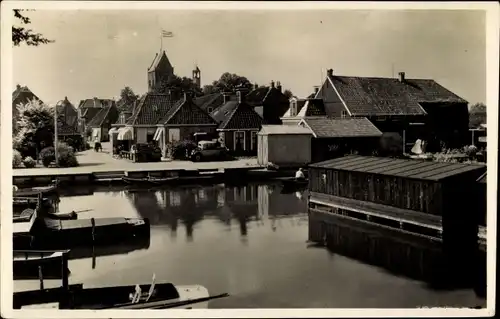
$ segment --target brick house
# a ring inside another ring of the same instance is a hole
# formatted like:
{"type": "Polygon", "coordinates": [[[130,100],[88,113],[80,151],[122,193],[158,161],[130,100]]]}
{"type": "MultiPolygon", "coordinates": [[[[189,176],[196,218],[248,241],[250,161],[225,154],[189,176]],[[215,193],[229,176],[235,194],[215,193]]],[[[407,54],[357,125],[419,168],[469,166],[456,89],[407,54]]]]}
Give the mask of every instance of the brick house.
{"type": "Polygon", "coordinates": [[[98,113],[89,121],[87,126],[92,129],[92,133],[91,138],[92,141],[99,141],[101,142],[110,140],[109,132],[112,127],[112,124],[118,120],[119,114],[118,110],[114,102],[111,105],[102,107],[98,113]]]}
{"type": "Polygon", "coordinates": [[[88,123],[99,113],[104,106],[109,106],[115,103],[113,99],[100,99],[96,97],[89,99],[81,100],[77,109],[78,113],[78,131],[85,134],[88,127],[88,123]]]}
{"type": "Polygon", "coordinates": [[[281,118],[289,107],[289,99],[283,94],[280,82],[277,82],[276,86],[273,80],[270,85],[271,86],[257,88],[247,93],[245,99],[247,104],[253,107],[256,112],[262,117],[267,124],[282,124],[281,118]]]}
{"type": "Polygon", "coordinates": [[[237,90],[237,100],[233,101],[229,101],[212,113],[211,115],[217,123],[219,123],[217,130],[219,133],[219,140],[231,151],[236,155],[255,155],[257,152],[257,135],[265,121],[254,109],[252,106],[246,103],[245,94],[245,89],[241,88],[237,90]]]}
{"type": "Polygon", "coordinates": [[[315,97],[323,99],[326,112],[329,116],[345,118],[346,117],[366,117],[382,132],[396,132],[409,142],[414,143],[417,138],[427,141],[427,150],[440,150],[443,143],[448,147],[459,147],[468,143],[468,102],[431,79],[407,79],[404,72],[400,72],[398,78],[339,76],[329,69],[325,80],[315,97]]]}
{"type": "Polygon", "coordinates": [[[199,132],[211,133],[216,134],[217,122],[205,111],[198,106],[194,101],[192,92],[185,92],[182,99],[178,101],[167,111],[165,115],[160,118],[157,125],[158,127],[153,138],[158,142],[162,150],[164,157],[166,157],[167,153],[168,145],[175,142],[185,140],[192,140],[193,134],[199,132]]]}

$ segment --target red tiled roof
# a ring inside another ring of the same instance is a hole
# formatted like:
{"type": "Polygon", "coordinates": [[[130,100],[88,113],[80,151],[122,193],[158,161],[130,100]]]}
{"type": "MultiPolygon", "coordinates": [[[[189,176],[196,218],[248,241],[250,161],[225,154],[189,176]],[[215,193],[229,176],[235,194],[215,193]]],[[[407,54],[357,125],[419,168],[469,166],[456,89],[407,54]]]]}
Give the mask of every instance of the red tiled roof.
{"type": "Polygon", "coordinates": [[[440,85],[436,81],[427,79],[406,79],[402,82],[394,78],[366,77],[338,76],[333,75],[328,77],[329,81],[333,84],[349,110],[353,116],[392,115],[426,115],[425,110],[418,104],[423,102],[430,103],[468,103],[466,101],[440,85]]]}
{"type": "Polygon", "coordinates": [[[382,132],[375,127],[367,118],[330,118],[321,116],[323,117],[307,117],[303,119],[306,124],[312,131],[316,138],[348,137],[373,137],[382,136],[382,132]]]}
{"type": "Polygon", "coordinates": [[[205,124],[209,124],[218,125],[211,116],[203,110],[192,100],[188,98],[185,98],[181,100],[168,110],[167,114],[157,123],[167,125],[182,125],[205,124]]]}
{"type": "Polygon", "coordinates": [[[147,93],[140,99],[139,103],[136,108],[135,112],[127,121],[126,125],[156,125],[162,118],[166,116],[168,112],[174,105],[177,101],[172,100],[172,96],[168,94],[147,93]]]}

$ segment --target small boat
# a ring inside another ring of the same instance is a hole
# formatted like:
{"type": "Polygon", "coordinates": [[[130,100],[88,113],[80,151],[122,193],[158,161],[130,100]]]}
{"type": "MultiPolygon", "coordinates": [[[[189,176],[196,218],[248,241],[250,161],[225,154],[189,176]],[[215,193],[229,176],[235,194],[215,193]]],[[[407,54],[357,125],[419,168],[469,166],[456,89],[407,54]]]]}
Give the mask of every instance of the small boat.
{"type": "MultiPolygon", "coordinates": [[[[46,213],[45,218],[57,220],[74,220],[78,219],[78,214],[74,211],[73,211],[69,213],[46,213]]],[[[35,212],[35,210],[33,209],[28,208],[28,209],[23,210],[19,216],[14,216],[13,218],[13,222],[15,223],[24,222],[28,222],[30,221],[32,216],[35,212]]]]}
{"type": "Polygon", "coordinates": [[[122,179],[125,182],[129,184],[140,185],[140,184],[145,185],[156,185],[165,184],[171,182],[172,182],[178,179],[178,177],[168,177],[162,178],[152,177],[136,178],[125,176],[123,176],[122,179]]]}
{"type": "MultiPolygon", "coordinates": [[[[31,250],[19,251],[13,250],[13,271],[14,279],[36,279],[40,277],[40,272],[43,279],[58,279],[62,278],[62,264],[63,252],[59,251],[35,251],[31,250]]],[[[69,275],[69,268],[68,270],[67,269],[69,275]]]]}
{"type": "Polygon", "coordinates": [[[205,287],[198,285],[181,286],[170,283],[161,283],[155,284],[153,275],[153,282],[150,284],[92,288],[84,288],[82,284],[69,286],[67,291],[60,288],[52,288],[50,289],[18,292],[14,293],[14,309],[40,308],[49,306],[58,309],[155,309],[176,308],[181,309],[208,308],[208,301],[213,299],[227,297],[228,293],[215,296],[210,296],[208,291],[205,287]]]}
{"type": "Polygon", "coordinates": [[[71,220],[65,220],[49,218],[38,218],[35,213],[29,223],[14,223],[13,241],[14,239],[14,249],[66,249],[81,246],[114,243],[129,239],[133,237],[140,238],[150,237],[150,224],[148,218],[98,218],[71,220]]]}
{"type": "Polygon", "coordinates": [[[13,194],[14,197],[38,197],[40,194],[45,195],[51,194],[56,192],[58,188],[58,184],[51,184],[53,185],[38,187],[22,188],[14,191],[13,194]]]}

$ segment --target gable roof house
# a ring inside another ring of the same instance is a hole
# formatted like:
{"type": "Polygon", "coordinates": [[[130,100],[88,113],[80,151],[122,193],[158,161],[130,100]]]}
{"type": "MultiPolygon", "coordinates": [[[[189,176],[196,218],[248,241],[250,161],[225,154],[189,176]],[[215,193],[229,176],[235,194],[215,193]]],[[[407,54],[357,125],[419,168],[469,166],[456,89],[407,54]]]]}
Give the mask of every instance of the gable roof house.
{"type": "Polygon", "coordinates": [[[332,69],[329,69],[325,80],[315,97],[323,99],[326,109],[333,117],[366,117],[376,125],[382,132],[397,132],[406,136],[406,140],[414,142],[418,138],[428,141],[428,146],[442,142],[452,147],[462,144],[468,138],[468,102],[442,86],[432,79],[407,79],[404,72],[400,72],[398,78],[340,76],[334,74],[332,69]]]}
{"type": "Polygon", "coordinates": [[[237,91],[237,100],[228,102],[210,114],[218,124],[218,128],[220,140],[227,148],[237,154],[255,154],[257,150],[257,134],[261,128],[265,121],[254,109],[253,107],[246,102],[245,88],[239,88],[237,91]]]}
{"type": "Polygon", "coordinates": [[[283,94],[280,82],[275,84],[273,80],[269,86],[256,88],[247,94],[245,98],[246,102],[255,109],[256,112],[264,119],[267,124],[282,124],[281,118],[289,107],[289,99],[283,94]]]}
{"type": "Polygon", "coordinates": [[[43,103],[27,86],[22,86],[18,84],[16,88],[12,94],[12,125],[13,131],[17,131],[17,122],[19,114],[17,107],[20,104],[24,104],[34,99],[39,101],[43,103]]]}
{"type": "Polygon", "coordinates": [[[57,112],[58,114],[68,126],[73,127],[77,130],[78,122],[78,112],[75,106],[69,101],[67,97],[65,97],[61,104],[60,103],[57,107],[57,112]]]}
{"type": "Polygon", "coordinates": [[[109,106],[115,103],[113,99],[101,99],[94,97],[95,98],[81,100],[77,109],[78,113],[78,125],[79,131],[83,133],[87,129],[88,125],[87,125],[100,111],[104,106],[109,106]]]}
{"type": "Polygon", "coordinates": [[[220,92],[216,93],[213,93],[194,98],[194,102],[203,110],[210,114],[220,107],[228,102],[228,101],[236,99],[236,95],[231,92],[220,92]]]}
{"type": "Polygon", "coordinates": [[[109,132],[113,123],[117,121],[119,113],[115,103],[113,103],[110,105],[102,107],[96,115],[88,122],[87,126],[92,129],[92,139],[94,140],[98,139],[100,141],[109,141],[109,132]]]}
{"type": "Polygon", "coordinates": [[[178,101],[167,111],[165,115],[160,118],[158,122],[158,128],[154,136],[154,140],[158,141],[166,157],[167,149],[167,144],[184,140],[192,140],[193,134],[198,132],[211,133],[215,133],[218,124],[209,114],[198,106],[194,101],[192,92],[184,92],[182,99],[178,101]]]}

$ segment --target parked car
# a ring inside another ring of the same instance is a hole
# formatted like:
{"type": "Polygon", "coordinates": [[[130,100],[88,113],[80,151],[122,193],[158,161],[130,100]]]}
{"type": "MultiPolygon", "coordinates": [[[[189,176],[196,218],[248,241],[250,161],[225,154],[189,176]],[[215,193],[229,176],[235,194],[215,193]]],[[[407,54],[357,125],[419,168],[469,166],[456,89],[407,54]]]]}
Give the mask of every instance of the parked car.
{"type": "Polygon", "coordinates": [[[230,158],[229,152],[227,148],[221,146],[219,142],[215,140],[216,141],[202,141],[198,142],[198,147],[192,151],[191,156],[190,155],[191,160],[197,162],[205,160],[224,160],[230,158]]]}

